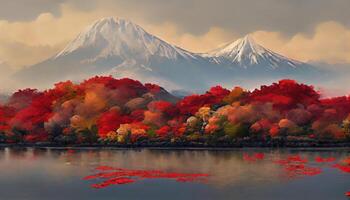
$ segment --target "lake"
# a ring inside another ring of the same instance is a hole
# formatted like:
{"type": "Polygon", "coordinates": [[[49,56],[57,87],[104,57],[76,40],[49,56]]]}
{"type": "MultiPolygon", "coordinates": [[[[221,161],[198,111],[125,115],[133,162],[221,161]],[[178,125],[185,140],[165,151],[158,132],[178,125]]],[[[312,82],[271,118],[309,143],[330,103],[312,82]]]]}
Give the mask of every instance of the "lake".
{"type": "Polygon", "coordinates": [[[68,149],[2,148],[0,152],[0,199],[7,200],[44,200],[81,199],[88,200],[92,199],[107,200],[165,200],[207,199],[224,200],[228,199],[247,200],[301,200],[305,199],[326,200],[346,200],[345,192],[350,191],[350,174],[345,172],[333,166],[350,156],[350,149],[304,150],[287,149],[283,150],[259,149],[205,150],[176,150],[144,149],[135,150],[119,149],[68,149]],[[102,183],[107,183],[98,188],[102,183]]]}

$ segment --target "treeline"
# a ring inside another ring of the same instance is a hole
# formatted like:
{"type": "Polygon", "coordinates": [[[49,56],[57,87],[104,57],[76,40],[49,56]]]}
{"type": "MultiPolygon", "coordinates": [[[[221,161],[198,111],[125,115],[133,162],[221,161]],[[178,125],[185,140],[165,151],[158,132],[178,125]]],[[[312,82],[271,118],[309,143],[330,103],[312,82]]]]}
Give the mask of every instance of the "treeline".
{"type": "Polygon", "coordinates": [[[141,83],[130,79],[115,79],[111,77],[95,77],[76,85],[70,81],[58,83],[53,89],[42,91],[31,89],[20,90],[14,93],[5,104],[0,105],[0,143],[29,143],[46,142],[56,144],[130,144],[160,142],[177,143],[177,142],[193,144],[197,142],[204,144],[231,143],[244,140],[266,142],[277,140],[282,141],[349,141],[350,133],[350,98],[346,96],[328,99],[321,99],[319,93],[311,86],[300,84],[292,80],[283,80],[268,86],[263,86],[253,91],[249,91],[236,87],[230,90],[217,86],[202,94],[188,96],[178,100],[158,85],[141,83]]]}

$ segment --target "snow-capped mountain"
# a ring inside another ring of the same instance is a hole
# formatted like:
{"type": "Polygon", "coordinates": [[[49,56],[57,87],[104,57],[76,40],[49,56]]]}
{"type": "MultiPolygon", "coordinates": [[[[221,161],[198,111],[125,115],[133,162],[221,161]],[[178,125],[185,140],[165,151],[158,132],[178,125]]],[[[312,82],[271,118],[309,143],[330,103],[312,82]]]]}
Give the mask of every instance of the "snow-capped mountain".
{"type": "Polygon", "coordinates": [[[60,52],[53,59],[57,59],[79,51],[85,49],[92,47],[96,53],[92,56],[87,56],[87,62],[93,62],[102,58],[106,58],[110,56],[119,56],[123,59],[139,60],[144,62],[149,60],[153,56],[158,56],[174,60],[180,58],[192,58],[195,56],[184,50],[169,44],[154,36],[148,33],[141,27],[129,21],[113,17],[109,17],[97,21],[80,33],[77,38],[70,43],[60,52]]]}
{"type": "Polygon", "coordinates": [[[257,75],[261,76],[265,73],[276,76],[283,76],[283,78],[290,76],[296,75],[303,76],[307,76],[311,73],[318,73],[318,70],[314,67],[308,64],[288,58],[272,51],[262,46],[255,41],[249,34],[231,43],[229,43],[220,48],[211,51],[204,55],[211,58],[218,64],[226,66],[235,70],[239,70],[240,73],[247,74],[245,73],[251,74],[251,76],[257,75]]]}
{"type": "Polygon", "coordinates": [[[217,49],[211,51],[202,55],[209,58],[217,64],[231,69],[242,78],[262,78],[260,79],[269,78],[290,78],[299,79],[305,81],[309,80],[311,77],[320,76],[321,70],[309,64],[294,60],[281,55],[270,50],[260,45],[249,34],[233,42],[227,44],[217,49]]]}
{"type": "Polygon", "coordinates": [[[41,63],[28,67],[16,74],[17,78],[30,83],[29,86],[36,86],[46,84],[51,84],[55,82],[67,79],[78,80],[95,75],[112,75],[118,77],[128,77],[140,80],[146,82],[152,82],[157,83],[169,88],[178,89],[182,89],[187,85],[193,87],[200,87],[207,86],[201,80],[208,79],[211,73],[215,71],[214,67],[204,58],[197,54],[189,52],[166,42],[157,37],[150,34],[139,26],[127,20],[113,17],[109,17],[96,21],[82,32],[60,52],[56,55],[41,63]],[[193,74],[198,74],[194,78],[193,74]]]}
{"type": "Polygon", "coordinates": [[[139,26],[127,20],[111,17],[98,20],[84,30],[59,53],[41,63],[26,68],[16,74],[17,79],[23,80],[35,87],[49,85],[55,82],[68,79],[79,80],[95,75],[112,75],[116,77],[127,77],[136,79],[146,82],[158,83],[168,89],[198,91],[204,90],[215,84],[222,84],[230,87],[234,84],[244,85],[253,79],[266,80],[288,78],[308,77],[316,71],[313,66],[286,58],[265,48],[258,44],[249,36],[243,38],[206,54],[192,53],[176,46],[172,45],[149,33],[139,26]]]}
{"type": "Polygon", "coordinates": [[[271,51],[271,50],[267,49],[255,42],[251,35],[248,35],[224,46],[222,48],[216,49],[208,53],[211,57],[217,58],[221,62],[229,62],[233,64],[244,68],[248,68],[250,66],[256,65],[263,64],[272,69],[276,69],[284,66],[294,68],[298,67],[299,65],[303,65],[304,63],[294,60],[290,59],[271,51]]]}

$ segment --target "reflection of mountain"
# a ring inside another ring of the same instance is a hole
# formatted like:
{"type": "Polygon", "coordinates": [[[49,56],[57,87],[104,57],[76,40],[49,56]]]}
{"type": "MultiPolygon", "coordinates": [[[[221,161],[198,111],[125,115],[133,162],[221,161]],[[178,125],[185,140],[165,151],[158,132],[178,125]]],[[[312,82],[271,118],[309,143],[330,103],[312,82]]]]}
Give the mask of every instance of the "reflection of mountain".
{"type": "Polygon", "coordinates": [[[138,25],[126,20],[115,18],[105,18],[95,22],[80,34],[57,55],[43,62],[27,68],[16,74],[17,78],[31,84],[37,86],[67,79],[77,80],[94,75],[112,75],[116,77],[128,77],[140,80],[144,82],[152,82],[160,84],[168,89],[202,90],[216,84],[222,84],[231,86],[235,83],[246,83],[254,79],[265,80],[285,78],[308,79],[318,72],[313,66],[286,58],[271,51],[255,43],[249,36],[245,37],[207,54],[200,54],[192,53],[170,44],[148,33],[138,25]]]}

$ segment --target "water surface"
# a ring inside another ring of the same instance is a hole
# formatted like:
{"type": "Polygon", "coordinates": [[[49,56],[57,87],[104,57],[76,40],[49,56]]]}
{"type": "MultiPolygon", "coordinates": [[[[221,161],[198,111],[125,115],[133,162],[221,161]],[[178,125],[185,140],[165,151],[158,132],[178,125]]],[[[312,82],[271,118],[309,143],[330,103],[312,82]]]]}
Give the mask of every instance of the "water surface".
{"type": "Polygon", "coordinates": [[[92,149],[68,150],[46,149],[35,149],[31,148],[23,149],[4,148],[0,150],[0,199],[9,200],[52,200],[73,199],[140,200],[205,199],[269,200],[301,200],[305,199],[326,200],[346,200],[345,192],[350,191],[350,175],[331,166],[350,156],[349,150],[317,150],[311,151],[254,149],[246,150],[149,150],[110,150],[92,149]],[[106,166],[131,170],[158,170],[171,173],[208,174],[208,180],[204,182],[197,181],[179,182],[174,179],[161,178],[141,179],[129,184],[113,185],[99,189],[93,188],[93,184],[102,183],[103,179],[82,180],[86,176],[100,173],[95,167],[106,166]],[[281,165],[278,161],[297,156],[306,161],[305,166],[311,169],[318,169],[321,173],[301,175],[290,170],[286,170],[286,166],[281,165]],[[335,158],[336,162],[315,162],[316,157],[329,158],[335,158]]]}

